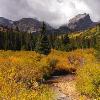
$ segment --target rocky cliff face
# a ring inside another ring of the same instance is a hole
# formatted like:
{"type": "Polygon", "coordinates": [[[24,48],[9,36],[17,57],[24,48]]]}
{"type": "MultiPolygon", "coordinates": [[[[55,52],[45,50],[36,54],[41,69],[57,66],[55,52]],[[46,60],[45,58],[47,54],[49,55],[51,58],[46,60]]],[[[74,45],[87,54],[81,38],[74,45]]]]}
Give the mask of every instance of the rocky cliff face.
{"type": "MultiPolygon", "coordinates": [[[[24,18],[18,21],[15,21],[13,25],[14,28],[18,27],[19,31],[30,33],[35,33],[40,31],[42,24],[43,23],[35,19],[31,18],[24,18]]],[[[46,23],[47,29],[47,30],[51,30],[53,28],[51,27],[47,24],[46,23]]]]}
{"type": "MultiPolygon", "coordinates": [[[[49,34],[52,33],[61,33],[59,34],[64,33],[68,33],[69,31],[69,33],[73,31],[79,31],[84,30],[90,27],[92,27],[98,24],[99,23],[100,23],[100,22],[97,22],[97,23],[92,21],[89,15],[90,14],[83,13],[85,14],[80,14],[71,19],[68,24],[66,22],[66,25],[63,25],[57,29],[52,28],[49,24],[46,24],[47,33],[49,34]]],[[[0,18],[0,26],[5,26],[3,27],[11,28],[15,30],[16,28],[20,29],[18,30],[22,32],[33,33],[38,33],[40,31],[42,24],[43,23],[37,20],[38,19],[28,18],[23,18],[17,21],[12,21],[8,19],[1,17],[0,18]]]]}
{"type": "Polygon", "coordinates": [[[13,23],[14,22],[10,20],[2,17],[0,17],[0,26],[2,26],[6,27],[6,26],[10,28],[11,26],[12,28],[13,23]]]}
{"type": "Polygon", "coordinates": [[[13,27],[15,30],[17,26],[18,27],[19,31],[23,32],[27,32],[30,33],[36,32],[40,30],[41,24],[38,20],[30,18],[24,18],[18,21],[15,21],[13,25],[13,27]]]}
{"type": "MultiPolygon", "coordinates": [[[[19,30],[19,31],[23,32],[32,33],[36,33],[40,31],[42,24],[43,23],[37,20],[38,19],[28,18],[23,18],[17,21],[12,21],[8,19],[1,17],[0,18],[0,26],[1,26],[14,29],[15,31],[17,27],[19,30]]],[[[47,30],[52,30],[52,27],[47,24],[46,23],[47,30]]]]}
{"type": "Polygon", "coordinates": [[[82,30],[83,30],[90,27],[94,25],[94,24],[89,15],[90,14],[83,13],[85,14],[80,14],[76,16],[70,20],[69,19],[69,24],[68,25],[69,29],[77,31],[82,30]]]}

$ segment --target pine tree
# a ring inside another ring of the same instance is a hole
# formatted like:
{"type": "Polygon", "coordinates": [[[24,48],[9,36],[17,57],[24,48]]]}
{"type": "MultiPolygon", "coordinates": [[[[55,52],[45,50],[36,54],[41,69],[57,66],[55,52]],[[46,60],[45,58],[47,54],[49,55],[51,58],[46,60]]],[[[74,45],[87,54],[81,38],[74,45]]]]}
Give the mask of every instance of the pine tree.
{"type": "Polygon", "coordinates": [[[67,33],[63,38],[63,44],[65,44],[65,45],[69,43],[70,41],[67,33]]]}
{"type": "Polygon", "coordinates": [[[38,53],[47,55],[51,52],[51,48],[48,37],[47,38],[46,30],[46,26],[44,22],[43,23],[41,33],[36,45],[36,52],[38,52],[38,53]]]}
{"type": "Polygon", "coordinates": [[[64,34],[66,35],[62,36],[61,40],[62,42],[61,47],[63,48],[60,50],[69,51],[70,47],[71,47],[70,40],[68,34],[64,34]]]}
{"type": "Polygon", "coordinates": [[[7,50],[8,46],[8,38],[7,37],[8,35],[6,31],[4,34],[4,50],[7,50]]]}

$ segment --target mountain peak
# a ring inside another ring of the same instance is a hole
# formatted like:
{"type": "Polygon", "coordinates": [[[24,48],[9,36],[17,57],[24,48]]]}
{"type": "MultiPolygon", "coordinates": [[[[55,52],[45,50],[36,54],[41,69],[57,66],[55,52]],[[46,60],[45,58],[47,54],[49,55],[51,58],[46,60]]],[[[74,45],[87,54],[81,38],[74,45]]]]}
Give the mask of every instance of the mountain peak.
{"type": "Polygon", "coordinates": [[[0,25],[7,26],[7,27],[11,27],[13,23],[14,22],[10,20],[3,17],[0,17],[0,25]]]}
{"type": "MultiPolygon", "coordinates": [[[[15,21],[13,25],[14,29],[17,27],[18,27],[20,31],[30,33],[35,33],[40,31],[42,24],[42,22],[34,18],[23,18],[17,21],[15,21]]],[[[47,29],[47,30],[51,30],[53,28],[51,26],[46,23],[47,29]]]]}
{"type": "Polygon", "coordinates": [[[86,13],[82,14],[79,14],[77,15],[73,18],[69,20],[69,23],[74,23],[82,19],[87,18],[90,20],[91,20],[90,17],[90,15],[86,13]]]}
{"type": "Polygon", "coordinates": [[[79,14],[75,16],[75,17],[70,20],[69,21],[68,27],[73,30],[81,30],[85,29],[92,26],[90,25],[93,25],[93,21],[91,19],[89,14],[85,13],[83,14],[79,14]]]}
{"type": "Polygon", "coordinates": [[[87,17],[90,19],[90,18],[89,14],[85,13],[83,14],[79,14],[77,15],[73,18],[69,20],[69,22],[73,22],[77,21],[81,19],[83,19],[87,17]]]}

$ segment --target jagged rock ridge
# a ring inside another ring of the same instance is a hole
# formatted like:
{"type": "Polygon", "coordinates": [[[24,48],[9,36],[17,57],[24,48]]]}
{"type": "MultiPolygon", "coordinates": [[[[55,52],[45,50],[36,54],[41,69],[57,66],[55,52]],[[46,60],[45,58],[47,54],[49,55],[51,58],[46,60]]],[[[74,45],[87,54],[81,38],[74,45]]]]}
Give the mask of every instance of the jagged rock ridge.
{"type": "Polygon", "coordinates": [[[90,14],[83,13],[85,14],[80,14],[76,16],[70,20],[69,21],[68,25],[69,29],[76,31],[83,30],[93,26],[94,24],[94,23],[91,19],[89,15],[90,14]]]}
{"type": "MultiPolygon", "coordinates": [[[[51,33],[69,33],[73,31],[79,31],[87,29],[90,27],[92,27],[98,24],[99,23],[100,23],[100,22],[94,22],[92,21],[89,15],[90,14],[83,13],[85,14],[79,14],[73,18],[69,20],[69,23],[61,26],[57,29],[52,28],[49,24],[46,23],[47,28],[47,32],[48,34],[51,33]]],[[[13,21],[2,17],[0,17],[0,26],[2,26],[14,29],[15,30],[16,28],[20,29],[18,30],[22,32],[33,33],[38,33],[40,31],[42,24],[42,22],[36,19],[30,18],[23,18],[17,21],[13,21]]]]}

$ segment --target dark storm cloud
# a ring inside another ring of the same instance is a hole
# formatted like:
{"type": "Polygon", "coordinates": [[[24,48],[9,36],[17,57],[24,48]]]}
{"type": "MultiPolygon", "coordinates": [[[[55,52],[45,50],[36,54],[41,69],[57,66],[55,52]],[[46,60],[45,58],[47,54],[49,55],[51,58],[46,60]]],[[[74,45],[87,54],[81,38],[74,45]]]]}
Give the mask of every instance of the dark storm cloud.
{"type": "Polygon", "coordinates": [[[24,16],[29,13],[29,12],[31,9],[32,8],[28,5],[27,0],[1,0],[0,3],[0,8],[1,6],[0,12],[3,12],[1,13],[2,15],[2,16],[11,18],[16,19],[24,16]]]}
{"type": "Polygon", "coordinates": [[[23,17],[30,17],[34,18],[35,17],[40,20],[43,20],[51,24],[51,25],[58,26],[65,23],[71,18],[76,15],[80,13],[85,13],[85,12],[90,14],[92,19],[95,21],[96,21],[100,20],[100,9],[99,11],[100,0],[0,0],[0,16],[1,16],[11,19],[15,20],[19,19],[23,17]]]}

